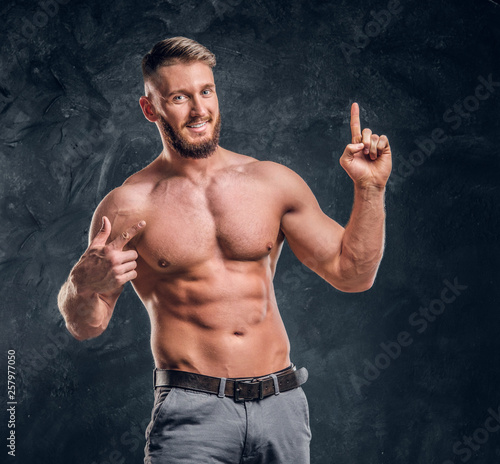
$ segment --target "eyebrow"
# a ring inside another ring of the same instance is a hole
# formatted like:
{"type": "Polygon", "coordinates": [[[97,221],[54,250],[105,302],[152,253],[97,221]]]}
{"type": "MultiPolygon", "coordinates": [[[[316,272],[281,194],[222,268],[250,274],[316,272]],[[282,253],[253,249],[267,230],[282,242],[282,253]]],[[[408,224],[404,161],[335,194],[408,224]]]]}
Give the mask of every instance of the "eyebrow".
{"type": "MultiPolygon", "coordinates": [[[[184,93],[188,93],[190,92],[186,89],[185,89],[179,88],[181,89],[176,89],[170,92],[165,98],[169,98],[171,96],[175,94],[184,93]]],[[[208,83],[203,85],[200,87],[203,89],[209,88],[214,89],[216,87],[214,83],[208,83]]]]}

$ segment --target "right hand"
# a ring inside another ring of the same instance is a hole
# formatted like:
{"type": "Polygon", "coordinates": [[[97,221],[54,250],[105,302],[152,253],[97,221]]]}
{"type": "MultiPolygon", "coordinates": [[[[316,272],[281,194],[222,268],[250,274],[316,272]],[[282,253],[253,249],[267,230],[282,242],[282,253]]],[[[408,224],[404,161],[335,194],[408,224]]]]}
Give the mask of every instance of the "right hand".
{"type": "Polygon", "coordinates": [[[135,250],[123,250],[124,246],[146,226],[145,221],[141,221],[125,231],[108,244],[106,244],[111,232],[111,223],[107,217],[103,215],[103,224],[101,229],[94,238],[73,271],[78,293],[97,293],[101,294],[112,293],[122,289],[126,282],[133,280],[138,276],[136,271],[138,254],[135,250]]]}

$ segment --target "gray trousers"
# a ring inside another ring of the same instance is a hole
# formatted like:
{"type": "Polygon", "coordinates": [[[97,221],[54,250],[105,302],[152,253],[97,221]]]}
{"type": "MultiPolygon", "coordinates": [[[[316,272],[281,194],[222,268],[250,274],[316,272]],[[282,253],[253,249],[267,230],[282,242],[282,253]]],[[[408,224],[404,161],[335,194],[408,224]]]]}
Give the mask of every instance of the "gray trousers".
{"type": "Polygon", "coordinates": [[[309,445],[311,439],[308,404],[304,392],[300,387],[262,399],[237,403],[232,398],[180,388],[157,387],[151,421],[146,431],[145,464],[192,464],[196,463],[257,464],[310,464],[309,445]]]}

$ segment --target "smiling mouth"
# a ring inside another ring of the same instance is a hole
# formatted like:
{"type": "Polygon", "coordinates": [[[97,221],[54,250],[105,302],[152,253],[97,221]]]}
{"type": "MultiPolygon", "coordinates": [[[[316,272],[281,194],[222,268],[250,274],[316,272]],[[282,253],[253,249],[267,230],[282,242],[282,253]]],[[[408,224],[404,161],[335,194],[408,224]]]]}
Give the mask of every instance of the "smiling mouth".
{"type": "Polygon", "coordinates": [[[206,121],[194,124],[188,125],[187,126],[187,127],[194,128],[199,128],[205,126],[208,122],[208,120],[206,121]]]}

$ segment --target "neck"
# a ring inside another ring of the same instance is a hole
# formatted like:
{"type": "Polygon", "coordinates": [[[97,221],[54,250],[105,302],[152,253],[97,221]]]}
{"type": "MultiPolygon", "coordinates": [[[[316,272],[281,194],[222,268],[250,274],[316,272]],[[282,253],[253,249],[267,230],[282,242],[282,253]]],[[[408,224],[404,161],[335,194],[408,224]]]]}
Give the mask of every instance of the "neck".
{"type": "Polygon", "coordinates": [[[164,144],[163,152],[159,155],[158,160],[170,172],[180,176],[188,178],[196,182],[209,176],[215,171],[225,165],[226,161],[226,150],[219,146],[216,149],[211,155],[206,158],[198,159],[186,158],[181,156],[174,150],[164,144]]]}

